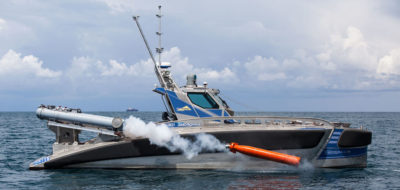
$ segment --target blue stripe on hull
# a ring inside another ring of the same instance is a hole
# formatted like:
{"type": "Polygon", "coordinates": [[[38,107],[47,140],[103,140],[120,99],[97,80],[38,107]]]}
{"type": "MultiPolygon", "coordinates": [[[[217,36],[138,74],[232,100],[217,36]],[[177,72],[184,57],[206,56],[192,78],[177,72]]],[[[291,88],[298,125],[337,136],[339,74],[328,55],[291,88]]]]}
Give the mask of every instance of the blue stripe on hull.
{"type": "Polygon", "coordinates": [[[320,155],[318,159],[332,159],[345,158],[356,157],[364,155],[367,153],[367,147],[362,147],[364,148],[344,148],[332,150],[333,149],[324,149],[322,153],[320,155]]]}
{"type": "Polygon", "coordinates": [[[367,147],[347,148],[341,148],[338,146],[338,142],[341,134],[343,131],[343,129],[334,129],[334,131],[330,138],[328,143],[325,148],[320,155],[318,159],[334,159],[343,158],[356,157],[361,156],[367,154],[367,147]]]}

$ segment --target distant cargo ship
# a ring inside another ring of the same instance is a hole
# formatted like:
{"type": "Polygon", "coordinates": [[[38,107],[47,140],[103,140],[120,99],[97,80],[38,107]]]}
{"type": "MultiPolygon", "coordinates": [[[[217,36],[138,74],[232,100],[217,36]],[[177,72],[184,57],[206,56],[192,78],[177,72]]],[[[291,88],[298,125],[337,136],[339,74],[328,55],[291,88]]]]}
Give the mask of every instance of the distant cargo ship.
{"type": "Polygon", "coordinates": [[[138,111],[138,109],[132,108],[130,107],[125,111],[130,112],[134,112],[138,111]]]}

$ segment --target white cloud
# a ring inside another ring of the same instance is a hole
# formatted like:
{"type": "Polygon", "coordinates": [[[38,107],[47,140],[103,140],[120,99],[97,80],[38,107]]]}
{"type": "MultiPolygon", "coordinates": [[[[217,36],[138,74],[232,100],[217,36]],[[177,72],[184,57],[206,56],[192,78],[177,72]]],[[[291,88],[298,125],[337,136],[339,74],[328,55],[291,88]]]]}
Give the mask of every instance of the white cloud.
{"type": "MultiPolygon", "coordinates": [[[[177,47],[173,47],[162,54],[162,61],[170,62],[172,66],[171,70],[174,78],[180,85],[185,83],[186,75],[190,73],[198,74],[198,81],[205,81],[222,84],[242,82],[257,85],[267,84],[272,85],[278,85],[282,88],[303,88],[310,89],[317,88],[351,90],[389,89],[394,87],[398,82],[396,77],[386,77],[392,75],[400,75],[400,49],[391,50],[385,56],[380,56],[375,49],[371,47],[361,31],[357,27],[350,26],[341,34],[332,34],[330,38],[320,51],[313,52],[302,49],[296,50],[292,56],[287,58],[265,57],[261,55],[257,55],[247,61],[242,63],[238,61],[219,66],[221,69],[191,65],[188,57],[183,56],[181,50],[177,47]]],[[[89,83],[99,83],[112,80],[125,85],[128,77],[135,78],[139,81],[150,79],[155,79],[152,59],[142,60],[133,64],[129,64],[112,59],[106,62],[90,57],[75,57],[64,72],[71,84],[86,81],[85,85],[92,85],[89,83]]],[[[62,72],[44,68],[42,61],[33,55],[23,56],[11,50],[2,57],[0,64],[0,76],[10,75],[22,77],[32,75],[47,78],[56,78],[61,76],[62,72]]]]}
{"type": "Polygon", "coordinates": [[[171,63],[171,71],[172,69],[174,75],[181,78],[185,78],[185,76],[183,77],[180,76],[190,73],[193,73],[195,69],[193,65],[189,64],[189,60],[188,57],[183,57],[179,48],[177,47],[172,47],[172,48],[166,51],[162,54],[162,61],[169,62],[171,63]]]}
{"type": "Polygon", "coordinates": [[[101,74],[105,76],[120,76],[124,74],[128,69],[128,68],[125,63],[119,63],[115,60],[110,60],[109,63],[109,67],[101,65],[104,68],[102,73],[101,74]]]}
{"type": "Polygon", "coordinates": [[[226,67],[224,69],[220,71],[209,69],[198,69],[199,73],[198,75],[200,80],[207,81],[219,82],[226,83],[234,83],[239,81],[239,80],[234,72],[230,69],[226,67]]]}
{"type": "Polygon", "coordinates": [[[198,67],[188,63],[189,61],[188,57],[183,57],[179,48],[178,47],[174,47],[167,51],[163,55],[163,60],[172,63],[172,67],[171,69],[173,74],[178,81],[178,82],[183,83],[186,78],[187,74],[197,74],[199,80],[225,83],[230,82],[238,82],[238,79],[236,75],[230,68],[226,67],[219,71],[211,68],[203,67],[198,67]]]}
{"type": "Polygon", "coordinates": [[[153,73],[153,64],[150,59],[146,61],[141,61],[137,63],[128,66],[124,63],[120,63],[115,60],[110,60],[107,66],[101,62],[98,62],[97,66],[100,70],[102,76],[128,76],[143,77],[147,77],[153,73]]]}
{"type": "MultiPolygon", "coordinates": [[[[71,78],[80,78],[84,77],[93,79],[95,78],[114,77],[137,77],[142,79],[145,78],[155,78],[154,69],[154,65],[151,59],[143,60],[130,65],[125,63],[114,60],[111,60],[107,63],[103,63],[102,61],[87,57],[75,57],[67,70],[67,76],[71,78]]],[[[220,71],[209,68],[197,67],[188,63],[189,59],[181,55],[181,51],[178,47],[174,47],[162,53],[163,62],[169,62],[173,64],[171,69],[175,79],[178,83],[183,84],[187,74],[192,73],[199,75],[199,80],[208,80],[218,82],[231,82],[232,80],[237,81],[235,73],[227,67],[225,67],[220,71]]]]}
{"type": "Polygon", "coordinates": [[[46,78],[56,78],[62,75],[62,71],[54,71],[50,69],[42,67],[43,62],[33,55],[23,56],[19,53],[17,53],[13,50],[9,50],[0,60],[0,77],[9,77],[13,78],[18,77],[28,77],[32,75],[37,77],[46,78]]]}
{"type": "Polygon", "coordinates": [[[279,67],[283,67],[280,65],[278,61],[271,57],[272,58],[267,58],[260,56],[255,56],[253,59],[248,62],[245,63],[244,66],[246,70],[248,76],[253,77],[254,77],[259,80],[263,80],[268,81],[274,80],[285,79],[286,77],[284,73],[278,72],[283,69],[279,67]]]}
{"type": "Polygon", "coordinates": [[[395,49],[391,51],[390,50],[389,54],[379,59],[379,65],[378,63],[377,73],[379,74],[383,74],[392,75],[390,74],[396,75],[400,75],[400,49],[395,49]]]}
{"type": "Polygon", "coordinates": [[[115,60],[111,60],[107,63],[103,63],[102,61],[98,60],[88,57],[75,57],[67,70],[67,76],[71,78],[80,78],[85,77],[94,79],[104,77],[147,77],[153,73],[153,64],[151,60],[143,61],[130,65],[125,64],[127,63],[121,63],[115,60]]]}
{"type": "Polygon", "coordinates": [[[344,36],[338,35],[332,35],[331,40],[329,47],[325,49],[325,54],[330,54],[330,59],[327,61],[334,61],[336,65],[342,69],[353,69],[366,70],[371,71],[376,69],[376,52],[368,46],[368,44],[360,30],[357,27],[350,26],[346,29],[346,33],[344,36]]]}
{"type": "MultiPolygon", "coordinates": [[[[219,83],[234,83],[239,81],[261,85],[266,82],[279,85],[283,84],[290,88],[303,88],[310,89],[317,88],[351,90],[383,89],[392,88],[396,82],[389,82],[378,77],[377,74],[395,74],[400,73],[398,66],[398,50],[394,50],[380,59],[376,50],[370,47],[362,32],[357,28],[353,26],[349,26],[342,34],[331,34],[330,39],[326,39],[326,44],[318,52],[312,52],[302,49],[296,50],[292,57],[280,59],[273,57],[265,57],[257,55],[243,63],[237,61],[231,64],[223,65],[221,70],[206,67],[196,66],[189,63],[189,58],[182,55],[181,50],[177,47],[173,47],[162,54],[162,60],[172,64],[171,70],[174,78],[180,84],[185,84],[185,79],[187,74],[192,73],[197,74],[199,81],[205,81],[219,83]]],[[[68,72],[68,76],[78,78],[83,77],[87,77],[92,79],[99,78],[116,77],[136,77],[140,80],[144,80],[144,78],[154,78],[153,64],[151,59],[143,60],[133,64],[128,64],[114,60],[104,63],[101,61],[86,57],[74,58],[68,72]]]]}
{"type": "Polygon", "coordinates": [[[351,26],[350,25],[347,29],[347,35],[343,40],[343,49],[358,48],[366,49],[367,45],[364,40],[364,38],[361,32],[358,28],[351,26]]]}
{"type": "Polygon", "coordinates": [[[88,57],[74,57],[71,64],[67,70],[66,72],[66,76],[70,78],[86,77],[90,77],[93,76],[96,71],[94,71],[94,69],[96,65],[96,61],[88,57]]]}
{"type": "Polygon", "coordinates": [[[308,88],[318,88],[350,90],[392,89],[399,82],[397,78],[382,78],[382,75],[400,75],[400,49],[391,50],[388,54],[379,59],[379,51],[370,47],[368,42],[357,27],[349,26],[343,35],[339,34],[335,34],[331,35],[331,40],[318,52],[310,53],[305,50],[297,50],[292,57],[280,60],[273,57],[268,58],[258,55],[243,64],[235,62],[236,70],[246,70],[246,80],[252,79],[259,83],[263,81],[283,83],[289,87],[308,88]]]}

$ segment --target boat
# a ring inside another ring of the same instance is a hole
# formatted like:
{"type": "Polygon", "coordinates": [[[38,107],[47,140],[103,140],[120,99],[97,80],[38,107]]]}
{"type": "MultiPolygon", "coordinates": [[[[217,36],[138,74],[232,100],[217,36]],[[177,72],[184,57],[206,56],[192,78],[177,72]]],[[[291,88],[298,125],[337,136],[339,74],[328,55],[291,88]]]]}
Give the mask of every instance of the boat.
{"type": "Polygon", "coordinates": [[[129,112],[137,112],[139,110],[134,108],[129,107],[126,111],[129,112]]]}
{"type": "MultiPolygon", "coordinates": [[[[159,46],[156,50],[159,55],[159,62],[155,60],[143,33],[137,17],[132,17],[137,25],[154,65],[154,70],[160,85],[155,87],[153,91],[161,96],[166,109],[160,121],[154,124],[166,126],[184,139],[192,139],[199,134],[210,134],[220,142],[226,143],[230,151],[216,150],[203,150],[190,159],[178,150],[173,150],[154,144],[146,136],[128,137],[124,134],[126,119],[82,113],[81,109],[58,109],[54,106],[41,105],[36,112],[39,119],[47,120],[47,126],[55,135],[56,139],[53,145],[53,153],[36,160],[29,164],[29,169],[82,168],[143,169],[205,169],[242,170],[270,170],[274,168],[282,168],[286,169],[297,166],[307,164],[313,167],[326,168],[367,167],[367,148],[371,142],[372,132],[362,127],[351,127],[349,123],[332,122],[316,118],[287,117],[273,116],[236,116],[234,111],[223,98],[219,97],[220,89],[208,88],[209,84],[198,85],[196,74],[189,74],[185,85],[179,87],[172,77],[170,72],[171,64],[161,62],[161,30],[156,34],[160,37],[159,46]],[[79,135],[82,130],[97,133],[97,137],[85,142],[79,142],[79,135]],[[265,154],[270,153],[282,158],[294,158],[294,164],[273,158],[265,154]],[[236,148],[238,144],[247,146],[236,148]],[[231,153],[237,151],[244,154],[238,154],[231,153]]],[[[161,6],[158,15],[161,29],[161,6]]]]}

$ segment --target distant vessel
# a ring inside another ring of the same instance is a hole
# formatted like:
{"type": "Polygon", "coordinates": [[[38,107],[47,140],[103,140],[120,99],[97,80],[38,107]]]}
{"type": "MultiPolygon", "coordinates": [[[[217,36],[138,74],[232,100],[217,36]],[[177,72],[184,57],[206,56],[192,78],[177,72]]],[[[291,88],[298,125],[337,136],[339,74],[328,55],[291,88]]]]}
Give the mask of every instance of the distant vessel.
{"type": "MultiPolygon", "coordinates": [[[[186,85],[179,87],[173,79],[169,69],[171,65],[160,61],[162,49],[159,39],[159,63],[156,62],[146,41],[137,19],[139,17],[134,18],[154,64],[154,71],[161,85],[152,90],[161,95],[166,111],[162,115],[162,121],[156,124],[165,124],[178,134],[189,139],[201,133],[211,134],[221,142],[226,143],[233,142],[226,146],[233,152],[237,151],[253,157],[234,156],[222,151],[204,151],[194,158],[189,160],[178,151],[171,151],[166,148],[154,145],[145,137],[128,138],[123,135],[124,119],[116,117],[108,117],[82,113],[76,109],[58,109],[53,106],[40,106],[36,112],[38,117],[47,121],[48,128],[56,134],[56,141],[53,145],[53,154],[40,158],[30,164],[30,169],[73,168],[103,168],[126,169],[163,168],[211,169],[268,170],[277,166],[281,163],[292,165],[297,165],[299,161],[303,161],[315,167],[330,168],[355,167],[367,167],[367,146],[371,143],[372,133],[362,127],[354,128],[347,123],[329,122],[322,119],[272,116],[234,116],[234,112],[219,95],[219,89],[209,88],[207,84],[197,85],[197,78],[195,74],[188,75],[186,85]],[[86,142],[79,142],[79,135],[81,131],[88,131],[96,133],[97,137],[86,142]],[[236,143],[244,144],[249,146],[241,146],[236,143]],[[262,149],[273,150],[268,152],[262,149]]],[[[161,36],[161,30],[156,34],[161,36]]],[[[161,19],[161,12],[157,16],[161,19]]]]}
{"type": "Polygon", "coordinates": [[[129,107],[126,111],[129,112],[137,112],[139,110],[134,108],[129,107]]]}

